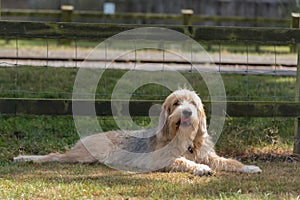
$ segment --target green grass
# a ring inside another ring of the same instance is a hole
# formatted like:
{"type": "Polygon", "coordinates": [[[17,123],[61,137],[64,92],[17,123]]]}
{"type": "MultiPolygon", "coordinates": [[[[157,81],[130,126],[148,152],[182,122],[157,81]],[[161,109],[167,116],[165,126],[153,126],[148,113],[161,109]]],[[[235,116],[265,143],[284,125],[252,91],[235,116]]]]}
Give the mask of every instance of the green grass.
{"type": "MultiPolygon", "coordinates": [[[[0,67],[0,97],[39,98],[71,98],[75,79],[78,70],[75,68],[62,68],[38,67],[18,66],[17,68],[13,67],[0,67]]],[[[272,100],[270,101],[290,100],[294,100],[295,77],[284,77],[265,75],[241,75],[223,74],[222,77],[225,87],[227,98],[229,100],[272,100]]],[[[115,85],[127,71],[125,70],[106,70],[99,81],[96,93],[96,97],[100,99],[105,99],[110,98],[115,85]]],[[[162,86],[152,84],[148,84],[137,89],[132,96],[133,99],[163,99],[171,92],[162,86]]],[[[199,73],[183,73],[185,77],[199,94],[203,100],[209,100],[209,92],[203,79],[199,73]]],[[[136,84],[134,80],[127,83],[133,86],[136,84]]],[[[135,73],[139,73],[137,70],[135,73]]],[[[163,78],[163,72],[161,72],[163,78]]]]}
{"type": "MultiPolygon", "coordinates": [[[[79,138],[79,136],[76,131],[73,119],[71,116],[8,116],[1,116],[0,133],[0,162],[7,162],[11,161],[13,157],[19,154],[46,154],[54,151],[63,152],[71,147],[79,138]]],[[[291,152],[293,145],[293,119],[281,118],[274,119],[256,118],[247,119],[245,118],[228,118],[225,123],[224,129],[220,137],[216,146],[219,154],[234,157],[239,157],[256,154],[273,153],[283,153],[287,154],[291,152]]],[[[99,122],[104,131],[113,130],[119,128],[111,117],[99,117],[99,122]]],[[[141,126],[146,126],[150,120],[146,117],[133,118],[135,122],[141,126]]]]}
{"type": "Polygon", "coordinates": [[[79,48],[92,48],[99,44],[102,40],[98,41],[83,41],[77,40],[75,43],[75,40],[71,40],[71,42],[68,46],[62,43],[58,40],[56,39],[52,39],[48,38],[47,40],[45,39],[29,39],[25,40],[19,39],[16,41],[15,39],[5,40],[0,40],[0,46],[3,48],[13,49],[16,48],[16,43],[19,47],[26,48],[46,48],[48,44],[48,49],[67,49],[74,50],[75,45],[79,48]]]}
{"type": "MultiPolygon", "coordinates": [[[[229,116],[226,120],[223,132],[216,146],[217,152],[222,156],[239,158],[245,163],[258,165],[263,169],[263,173],[259,175],[253,175],[219,172],[210,177],[197,177],[184,173],[162,173],[134,174],[116,171],[100,165],[64,164],[36,164],[30,163],[22,164],[12,163],[12,157],[21,154],[46,154],[50,152],[63,152],[71,147],[79,139],[73,120],[71,116],[10,116],[0,115],[0,199],[116,199],[136,198],[141,199],[149,198],[154,199],[291,199],[297,199],[300,192],[299,187],[300,183],[299,164],[291,155],[293,146],[294,118],[233,118],[229,116]]],[[[0,67],[0,97],[37,98],[71,98],[74,81],[78,69],[72,68],[54,68],[20,66],[16,68],[0,67]]],[[[226,74],[222,76],[225,86],[228,100],[267,100],[272,101],[293,100],[295,77],[283,77],[248,75],[238,75],[226,74]]],[[[115,84],[126,71],[122,70],[107,70],[98,84],[97,97],[101,99],[109,99],[115,84]]],[[[163,99],[170,92],[166,89],[155,85],[147,85],[138,89],[132,97],[134,99],[163,99]]],[[[204,100],[209,100],[209,93],[201,76],[190,73],[184,74],[204,100]]],[[[99,122],[104,131],[118,128],[112,117],[99,117],[99,122]]],[[[137,123],[144,126],[148,124],[150,118],[144,117],[133,119],[137,123]]]]}
{"type": "MultiPolygon", "coordinates": [[[[17,42],[14,38],[10,40],[0,40],[0,46],[3,48],[12,48],[12,49],[16,48],[16,42],[19,47],[26,48],[32,48],[33,46],[39,48],[46,48],[47,44],[49,49],[67,49],[74,50],[74,47],[81,48],[93,48],[99,44],[104,40],[94,41],[73,40],[68,44],[63,44],[56,39],[30,39],[28,40],[20,39],[19,38],[17,42]]],[[[222,51],[222,52],[239,53],[267,53],[274,53],[275,45],[256,45],[248,44],[247,46],[243,45],[231,44],[226,44],[217,45],[201,41],[200,43],[204,49],[211,53],[222,51]]],[[[290,46],[283,45],[281,46],[276,46],[276,54],[286,54],[290,53],[290,46]]],[[[123,43],[119,41],[116,45],[116,49],[122,49],[123,43]]],[[[126,48],[129,45],[126,43],[126,48]]],[[[109,46],[113,48],[115,46],[109,46]]]]}

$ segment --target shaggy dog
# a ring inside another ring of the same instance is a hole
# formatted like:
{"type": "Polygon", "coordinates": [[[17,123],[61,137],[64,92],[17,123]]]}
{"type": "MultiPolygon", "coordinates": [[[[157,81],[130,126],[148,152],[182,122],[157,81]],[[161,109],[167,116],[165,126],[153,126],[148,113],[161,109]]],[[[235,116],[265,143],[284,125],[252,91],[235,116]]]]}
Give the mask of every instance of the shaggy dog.
{"type": "Polygon", "coordinates": [[[144,172],[149,171],[188,172],[197,175],[209,175],[215,170],[219,170],[249,173],[257,173],[261,172],[260,167],[245,165],[236,160],[223,158],[217,155],[214,150],[210,137],[207,132],[206,121],[206,117],[201,100],[195,92],[185,89],[181,89],[174,92],[168,96],[163,104],[159,119],[159,124],[157,128],[148,130],[130,131],[123,130],[106,132],[88,136],[82,139],[71,149],[63,154],[53,153],[41,156],[35,155],[22,155],[14,158],[15,161],[49,162],[88,163],[100,162],[119,169],[144,172]]]}

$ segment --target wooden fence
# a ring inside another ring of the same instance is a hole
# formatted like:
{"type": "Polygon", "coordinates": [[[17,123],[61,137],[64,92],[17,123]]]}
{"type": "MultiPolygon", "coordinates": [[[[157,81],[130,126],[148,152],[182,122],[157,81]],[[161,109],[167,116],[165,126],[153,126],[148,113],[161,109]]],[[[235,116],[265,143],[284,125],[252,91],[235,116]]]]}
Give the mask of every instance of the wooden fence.
{"type": "MultiPolygon", "coordinates": [[[[99,24],[77,23],[34,22],[1,21],[0,22],[0,37],[3,39],[13,39],[17,38],[22,39],[47,38],[54,39],[67,39],[90,40],[98,40],[105,39],[126,30],[143,27],[153,27],[153,25],[136,25],[114,24],[99,24]]],[[[190,26],[166,25],[159,25],[155,27],[163,27],[186,34],[196,41],[203,41],[209,43],[214,43],[219,42],[237,44],[242,44],[249,43],[247,44],[286,45],[295,45],[300,43],[300,30],[293,28],[257,28],[235,27],[190,26]]]]}
{"type": "MultiPolygon", "coordinates": [[[[11,18],[15,19],[19,18],[29,20],[37,19],[36,21],[43,19],[43,18],[52,19],[52,21],[69,22],[83,22],[94,21],[90,19],[96,19],[95,22],[111,22],[109,23],[117,22],[137,24],[148,24],[152,23],[157,24],[185,24],[184,19],[186,15],[185,10],[178,14],[147,13],[124,13],[106,14],[102,12],[98,11],[78,11],[74,10],[73,6],[66,5],[61,7],[61,10],[34,10],[12,9],[2,9],[1,14],[2,18],[7,19],[11,18]]],[[[192,14],[189,16],[191,23],[196,24],[202,24],[209,23],[218,24],[222,25],[227,23],[232,24],[239,25],[272,26],[289,27],[290,23],[290,20],[281,18],[279,19],[274,18],[254,17],[226,16],[218,16],[196,15],[192,14]]]]}
{"type": "MultiPolygon", "coordinates": [[[[20,22],[14,22],[2,21],[0,24],[0,38],[4,39],[19,38],[17,39],[40,38],[94,40],[104,39],[121,32],[135,28],[144,27],[148,26],[134,25],[100,24],[54,23],[20,22]]],[[[300,44],[300,30],[296,28],[253,28],[231,27],[212,27],[190,26],[162,26],[188,35],[196,41],[214,42],[245,43],[279,45],[295,45],[300,44]]],[[[254,102],[250,101],[242,102],[227,102],[227,113],[231,116],[240,117],[300,117],[300,55],[298,55],[298,64],[295,99],[295,102],[278,102],[274,101],[254,102]]],[[[73,101],[69,99],[5,99],[0,99],[0,114],[23,114],[46,115],[72,115],[72,103],[82,104],[89,103],[84,101],[73,101]]],[[[150,106],[158,102],[152,101],[133,101],[131,108],[134,108],[130,114],[140,116],[147,116],[150,106]]],[[[97,114],[102,115],[111,115],[110,101],[96,101],[95,105],[97,114]]],[[[300,155],[300,120],[298,118],[296,123],[295,144],[294,152],[300,155]]],[[[295,16],[295,21],[299,21],[299,16],[295,16]]],[[[210,102],[205,102],[208,108],[210,102]]]]}

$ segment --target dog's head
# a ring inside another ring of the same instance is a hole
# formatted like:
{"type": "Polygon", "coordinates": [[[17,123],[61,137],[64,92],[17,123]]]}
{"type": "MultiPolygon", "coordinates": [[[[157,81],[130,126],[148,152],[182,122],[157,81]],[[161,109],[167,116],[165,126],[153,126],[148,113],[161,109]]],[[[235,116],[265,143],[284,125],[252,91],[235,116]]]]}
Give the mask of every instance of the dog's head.
{"type": "Polygon", "coordinates": [[[194,92],[186,89],[181,89],[176,91],[175,91],[167,97],[165,101],[162,106],[162,110],[160,115],[159,128],[161,133],[160,137],[165,140],[172,140],[179,132],[182,134],[186,134],[187,137],[195,138],[196,134],[201,135],[206,131],[206,118],[202,102],[198,95],[194,92]]]}

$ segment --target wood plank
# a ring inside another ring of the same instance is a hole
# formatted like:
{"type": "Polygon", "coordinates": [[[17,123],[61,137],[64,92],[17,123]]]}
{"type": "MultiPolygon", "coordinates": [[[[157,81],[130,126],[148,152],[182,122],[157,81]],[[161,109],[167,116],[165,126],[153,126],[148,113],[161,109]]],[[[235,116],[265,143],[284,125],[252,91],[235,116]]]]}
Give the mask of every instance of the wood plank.
{"type": "Polygon", "coordinates": [[[262,28],[228,27],[201,27],[193,26],[194,30],[193,38],[197,40],[213,41],[218,42],[218,41],[227,42],[239,43],[258,44],[297,44],[300,40],[300,33],[298,29],[280,28],[262,28]]]}
{"type": "Polygon", "coordinates": [[[1,99],[0,102],[0,114],[16,114],[16,100],[14,99],[1,99]]]}
{"type": "MultiPolygon", "coordinates": [[[[124,31],[136,28],[154,26],[152,25],[131,25],[109,24],[99,24],[77,23],[60,23],[38,22],[24,22],[2,21],[0,23],[0,38],[42,38],[65,39],[71,39],[96,40],[105,39],[124,31]]],[[[198,41],[216,42],[217,41],[240,43],[248,43],[255,44],[253,43],[266,44],[293,44],[300,43],[300,29],[278,28],[256,28],[234,27],[218,27],[196,26],[190,26],[188,30],[190,31],[190,36],[194,39],[198,41]]],[[[156,27],[162,27],[171,29],[184,34],[188,26],[174,26],[160,25],[156,27]]],[[[153,35],[153,37],[147,37],[149,40],[154,39],[156,40],[158,36],[153,35]]]]}
{"type": "MultiPolygon", "coordinates": [[[[181,14],[150,13],[116,13],[112,15],[97,11],[84,11],[74,10],[71,17],[80,19],[87,18],[94,18],[114,20],[141,20],[139,19],[148,20],[157,20],[169,22],[175,21],[179,22],[183,19],[181,14]]],[[[201,22],[218,22],[216,23],[225,22],[239,23],[262,24],[278,24],[288,26],[289,24],[289,19],[266,18],[262,17],[251,17],[229,16],[219,16],[197,15],[193,15],[192,20],[194,23],[201,22]]],[[[7,17],[48,17],[59,18],[62,12],[58,10],[43,10],[21,9],[1,9],[1,15],[7,17]]]]}
{"type": "MultiPolygon", "coordinates": [[[[93,107],[93,101],[80,100],[72,102],[72,100],[56,99],[0,99],[0,114],[17,114],[40,115],[72,115],[72,104],[80,108],[76,115],[89,115],[93,114],[93,110],[88,109],[93,107]]],[[[300,116],[300,102],[227,102],[227,106],[226,115],[232,117],[295,117],[300,116]]],[[[162,103],[162,101],[133,101],[129,103],[130,116],[149,116],[149,110],[153,105],[162,103]]],[[[95,109],[98,116],[112,116],[111,105],[111,101],[107,100],[97,100],[95,103],[95,109]]],[[[121,115],[127,115],[125,111],[126,109],[126,104],[121,104],[119,109],[121,115]]],[[[211,102],[204,102],[207,114],[210,114],[211,102]]]]}
{"type": "Polygon", "coordinates": [[[290,21],[289,19],[268,18],[260,17],[253,17],[233,16],[213,16],[197,15],[193,15],[193,22],[208,22],[206,21],[213,22],[223,23],[226,22],[237,23],[241,23],[245,24],[246,23],[258,25],[272,24],[276,24],[281,25],[288,26],[290,21]]]}
{"type": "Polygon", "coordinates": [[[296,116],[300,114],[300,103],[298,102],[227,102],[227,113],[229,116],[236,117],[292,117],[296,116]]]}

